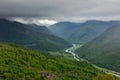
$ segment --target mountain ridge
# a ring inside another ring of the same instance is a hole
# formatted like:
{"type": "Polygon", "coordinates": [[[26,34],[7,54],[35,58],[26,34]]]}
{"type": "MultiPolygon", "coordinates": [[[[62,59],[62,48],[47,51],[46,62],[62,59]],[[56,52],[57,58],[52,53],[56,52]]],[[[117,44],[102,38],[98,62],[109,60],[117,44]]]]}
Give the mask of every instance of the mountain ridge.
{"type": "Polygon", "coordinates": [[[32,49],[40,50],[44,51],[48,51],[61,50],[67,48],[69,46],[71,45],[63,39],[59,37],[55,36],[52,33],[51,35],[51,31],[48,28],[43,26],[31,25],[23,24],[18,22],[10,21],[6,19],[0,19],[0,41],[3,42],[11,42],[19,44],[24,45],[32,49]]]}
{"type": "Polygon", "coordinates": [[[64,22],[60,23],[62,22],[49,26],[48,28],[54,33],[52,34],[56,34],[58,36],[63,38],[73,44],[74,43],[79,43],[84,44],[90,41],[101,34],[102,33],[107,29],[113,25],[120,23],[120,21],[104,21],[94,20],[90,20],[82,23],[78,23],[64,22]]]}

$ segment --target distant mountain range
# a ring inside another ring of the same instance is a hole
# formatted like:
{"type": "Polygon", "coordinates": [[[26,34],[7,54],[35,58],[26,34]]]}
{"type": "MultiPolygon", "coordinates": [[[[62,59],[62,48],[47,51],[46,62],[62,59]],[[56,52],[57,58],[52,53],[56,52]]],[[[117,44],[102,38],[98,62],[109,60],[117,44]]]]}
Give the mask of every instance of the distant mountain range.
{"type": "Polygon", "coordinates": [[[109,22],[105,21],[101,21],[93,20],[89,20],[91,21],[87,21],[83,23],[79,23],[65,22],[60,22],[56,24],[49,26],[49,28],[53,33],[54,34],[58,36],[63,38],[71,43],[79,43],[84,44],[92,40],[96,37],[100,35],[102,33],[107,29],[113,25],[120,23],[119,21],[107,21],[109,22]]]}
{"type": "Polygon", "coordinates": [[[88,43],[84,45],[79,50],[78,48],[77,53],[79,53],[79,56],[83,58],[85,58],[93,63],[106,68],[115,70],[120,72],[120,24],[116,25],[115,25],[106,30],[105,32],[98,37],[88,43]]]}
{"type": "Polygon", "coordinates": [[[56,36],[52,35],[52,33],[48,28],[44,26],[40,26],[32,24],[31,25],[23,24],[18,22],[10,21],[6,19],[0,19],[0,42],[6,42],[15,43],[23,45],[32,49],[44,51],[55,51],[62,50],[70,46],[70,44],[63,39],[56,36]]]}
{"type": "Polygon", "coordinates": [[[67,39],[73,31],[77,28],[79,28],[80,25],[76,23],[68,22],[61,22],[57,23],[48,27],[53,33],[54,34],[61,37],[65,39],[67,39]]]}

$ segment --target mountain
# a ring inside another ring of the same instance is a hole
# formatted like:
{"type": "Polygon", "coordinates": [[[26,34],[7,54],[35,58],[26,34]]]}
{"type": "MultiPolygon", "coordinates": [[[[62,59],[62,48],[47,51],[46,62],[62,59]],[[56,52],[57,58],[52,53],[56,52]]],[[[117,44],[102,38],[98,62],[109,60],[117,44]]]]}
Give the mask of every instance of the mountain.
{"type": "Polygon", "coordinates": [[[48,27],[53,33],[54,34],[61,37],[65,39],[67,39],[74,30],[79,27],[79,24],[70,22],[61,22],[57,23],[48,27]]]}
{"type": "Polygon", "coordinates": [[[23,24],[18,22],[10,21],[6,19],[0,19],[0,42],[6,42],[15,43],[23,45],[32,49],[44,51],[55,51],[62,50],[70,46],[69,43],[68,43],[63,39],[58,37],[51,34],[53,32],[50,32],[50,30],[44,26],[31,25],[23,24]]]}
{"type": "Polygon", "coordinates": [[[72,43],[79,43],[84,44],[92,40],[96,37],[100,35],[102,33],[107,29],[113,25],[120,23],[119,21],[107,21],[109,22],[105,21],[92,20],[88,21],[87,21],[83,23],[74,23],[66,22],[62,22],[49,26],[49,29],[55,34],[63,38],[72,43]]]}
{"type": "Polygon", "coordinates": [[[104,21],[91,20],[89,21],[88,21],[84,23],[81,24],[81,27],[77,28],[69,37],[68,39],[74,43],[79,43],[84,44],[92,40],[96,37],[100,35],[102,33],[107,29],[113,25],[116,24],[120,23],[119,21],[112,21],[108,22],[104,21]]]}
{"type": "Polygon", "coordinates": [[[25,48],[21,48],[23,47],[21,45],[20,47],[13,44],[0,43],[0,80],[93,80],[93,78],[97,76],[98,73],[102,73],[102,72],[95,68],[90,64],[84,61],[79,62],[74,60],[65,59],[61,57],[55,57],[48,54],[47,55],[40,52],[33,51],[25,48]]]}
{"type": "Polygon", "coordinates": [[[95,64],[109,69],[115,70],[120,72],[120,24],[116,25],[115,25],[106,30],[105,32],[95,39],[84,45],[80,48],[77,51],[78,54],[79,52],[79,56],[85,58],[95,64]]]}

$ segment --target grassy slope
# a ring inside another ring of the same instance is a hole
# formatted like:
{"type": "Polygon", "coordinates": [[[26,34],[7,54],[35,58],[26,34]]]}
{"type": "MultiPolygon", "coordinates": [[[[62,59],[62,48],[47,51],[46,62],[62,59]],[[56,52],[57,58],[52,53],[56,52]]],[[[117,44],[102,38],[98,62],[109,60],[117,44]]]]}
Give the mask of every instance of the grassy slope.
{"type": "Polygon", "coordinates": [[[118,25],[119,26],[114,26],[106,31],[104,33],[94,40],[85,45],[81,48],[78,50],[77,51],[81,57],[85,58],[94,63],[98,65],[106,68],[115,70],[120,72],[120,63],[119,65],[120,61],[120,44],[119,46],[120,42],[120,26],[118,25]]]}
{"type": "Polygon", "coordinates": [[[49,78],[49,80],[91,80],[100,72],[91,65],[86,62],[79,62],[72,60],[64,59],[59,57],[56,58],[52,56],[47,54],[43,54],[39,52],[34,51],[24,48],[23,48],[8,44],[0,44],[0,80],[43,80],[49,78]]]}

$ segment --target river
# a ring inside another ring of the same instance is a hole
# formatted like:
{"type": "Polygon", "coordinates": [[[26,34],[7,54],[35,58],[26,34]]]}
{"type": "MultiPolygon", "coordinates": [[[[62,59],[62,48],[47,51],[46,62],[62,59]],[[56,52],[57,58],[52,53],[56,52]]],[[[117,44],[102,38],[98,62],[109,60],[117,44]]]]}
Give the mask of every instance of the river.
{"type": "MultiPolygon", "coordinates": [[[[82,46],[83,45],[77,44],[73,44],[73,46],[65,50],[65,52],[70,53],[73,57],[75,60],[80,61],[88,61],[85,59],[83,59],[79,57],[77,53],[75,53],[75,49],[76,50],[82,46]]],[[[93,66],[104,72],[108,74],[111,74],[117,77],[120,77],[120,73],[115,71],[110,70],[103,68],[100,67],[96,65],[92,64],[93,66]]]]}
{"type": "Polygon", "coordinates": [[[76,44],[75,44],[74,43],[72,47],[65,50],[65,52],[72,54],[73,58],[78,61],[80,61],[80,57],[75,53],[75,50],[79,48],[81,46],[76,44]]]}

